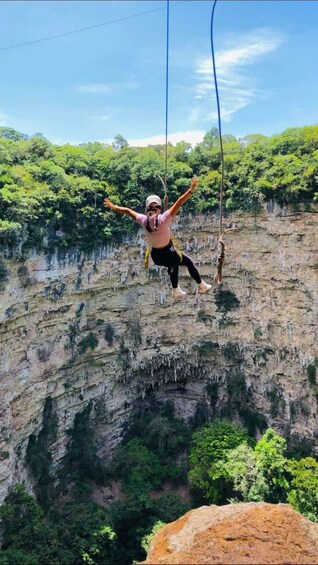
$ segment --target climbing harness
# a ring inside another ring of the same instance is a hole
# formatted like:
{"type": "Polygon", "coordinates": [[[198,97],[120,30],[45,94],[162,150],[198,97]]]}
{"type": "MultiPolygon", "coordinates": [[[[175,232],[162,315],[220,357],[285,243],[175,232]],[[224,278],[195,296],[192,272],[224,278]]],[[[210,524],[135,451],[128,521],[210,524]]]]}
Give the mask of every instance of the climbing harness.
{"type": "Polygon", "coordinates": [[[148,245],[147,244],[146,248],[144,260],[144,265],[146,270],[150,269],[149,268],[149,260],[150,250],[150,246],[148,245]]]}
{"type": "Polygon", "coordinates": [[[170,238],[171,241],[180,259],[181,262],[182,260],[182,253],[178,243],[175,237],[171,235],[170,238]]]}
{"type": "Polygon", "coordinates": [[[224,234],[223,229],[223,204],[224,182],[224,159],[223,144],[221,126],[221,117],[217,78],[214,49],[213,36],[214,10],[215,11],[217,0],[214,0],[211,18],[211,31],[210,35],[211,39],[211,52],[212,56],[213,72],[217,104],[218,122],[218,128],[220,144],[221,168],[221,178],[219,198],[219,234],[218,245],[217,270],[214,279],[217,284],[221,284],[222,280],[222,268],[225,256],[225,245],[223,239],[224,234]]]}
{"type": "MultiPolygon", "coordinates": [[[[170,240],[172,243],[174,248],[180,259],[180,263],[182,260],[182,253],[178,243],[176,240],[176,238],[170,234],[170,240]]],[[[145,269],[149,270],[149,258],[151,251],[151,246],[148,244],[147,244],[145,253],[144,262],[145,269]]]]}

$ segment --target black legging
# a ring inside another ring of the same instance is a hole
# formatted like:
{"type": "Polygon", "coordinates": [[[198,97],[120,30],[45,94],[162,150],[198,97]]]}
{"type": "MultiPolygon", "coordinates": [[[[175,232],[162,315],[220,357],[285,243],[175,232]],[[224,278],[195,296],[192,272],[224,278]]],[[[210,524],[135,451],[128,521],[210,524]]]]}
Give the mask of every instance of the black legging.
{"type": "Polygon", "coordinates": [[[178,287],[178,282],[179,266],[186,266],[192,278],[199,284],[200,284],[202,280],[199,273],[192,260],[189,256],[181,252],[182,260],[171,241],[166,247],[158,249],[159,248],[152,248],[151,252],[151,256],[154,263],[159,266],[163,266],[167,267],[173,289],[178,287]]]}

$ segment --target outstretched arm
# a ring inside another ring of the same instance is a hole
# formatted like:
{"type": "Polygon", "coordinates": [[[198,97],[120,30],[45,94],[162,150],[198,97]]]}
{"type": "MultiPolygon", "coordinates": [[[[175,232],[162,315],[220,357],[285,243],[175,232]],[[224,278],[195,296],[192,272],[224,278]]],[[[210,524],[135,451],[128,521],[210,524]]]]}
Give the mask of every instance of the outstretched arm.
{"type": "Polygon", "coordinates": [[[173,204],[169,210],[170,213],[172,217],[176,217],[175,216],[180,209],[183,204],[190,198],[196,188],[198,180],[197,177],[194,177],[191,184],[190,188],[182,195],[179,197],[177,201],[173,204]]]}
{"type": "Polygon", "coordinates": [[[138,213],[131,209],[126,207],[122,207],[114,204],[110,202],[111,201],[107,198],[104,199],[104,204],[114,211],[122,214],[130,216],[132,219],[136,220],[137,214],[138,213]]]}

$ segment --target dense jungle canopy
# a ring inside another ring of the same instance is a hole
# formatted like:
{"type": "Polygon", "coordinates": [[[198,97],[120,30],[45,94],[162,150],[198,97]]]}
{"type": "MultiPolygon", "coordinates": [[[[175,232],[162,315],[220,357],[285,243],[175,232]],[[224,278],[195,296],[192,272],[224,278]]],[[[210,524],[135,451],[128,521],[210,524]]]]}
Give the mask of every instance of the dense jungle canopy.
{"type": "MultiPolygon", "coordinates": [[[[142,211],[144,200],[149,193],[163,193],[160,177],[165,175],[165,145],[156,145],[145,148],[130,147],[122,135],[116,136],[112,145],[94,142],[77,145],[55,145],[38,133],[30,137],[11,128],[1,127],[0,133],[0,244],[2,251],[14,249],[23,255],[31,248],[50,251],[57,247],[63,249],[75,244],[85,251],[105,243],[111,238],[136,230],[137,226],[127,218],[120,217],[104,207],[103,200],[106,195],[116,203],[142,211]]],[[[318,200],[318,125],[290,128],[279,134],[268,137],[258,134],[252,134],[238,139],[232,135],[223,135],[225,166],[224,206],[225,212],[234,210],[257,211],[262,203],[271,199],[281,204],[293,203],[296,208],[302,203],[308,211],[313,201],[318,200]]],[[[168,172],[167,179],[170,204],[187,188],[193,175],[199,176],[198,190],[186,207],[186,212],[201,213],[216,211],[218,206],[221,175],[220,170],[220,146],[217,128],[212,128],[204,137],[202,142],[193,147],[188,142],[178,142],[176,146],[168,145],[168,172]]]]}
{"type": "Polygon", "coordinates": [[[21,484],[12,489],[0,511],[3,532],[0,553],[0,565],[133,565],[145,558],[153,532],[165,523],[172,522],[191,509],[206,504],[220,505],[240,502],[263,501],[271,503],[288,503],[296,510],[314,522],[318,522],[318,461],[310,456],[302,457],[298,450],[288,453],[286,440],[269,427],[257,442],[246,429],[225,419],[216,419],[202,425],[202,411],[198,409],[193,419],[187,423],[175,417],[172,405],[153,404],[149,413],[136,413],[112,459],[105,464],[97,457],[95,436],[89,424],[90,405],[76,415],[64,464],[59,473],[60,483],[56,484],[50,472],[49,453],[43,449],[43,441],[48,429],[41,432],[38,438],[32,435],[28,446],[26,463],[35,482],[36,498],[27,493],[21,484]],[[120,485],[117,498],[108,504],[96,504],[96,492],[115,483],[120,485]]]}

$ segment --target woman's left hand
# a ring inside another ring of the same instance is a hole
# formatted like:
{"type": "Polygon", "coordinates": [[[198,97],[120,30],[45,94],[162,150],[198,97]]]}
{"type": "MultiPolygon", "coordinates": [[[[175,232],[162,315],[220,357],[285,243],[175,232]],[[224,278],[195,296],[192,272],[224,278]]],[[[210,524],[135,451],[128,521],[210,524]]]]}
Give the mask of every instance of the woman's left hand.
{"type": "Polygon", "coordinates": [[[104,204],[113,210],[116,211],[117,207],[117,206],[110,202],[111,201],[107,198],[104,199],[104,204]]]}
{"type": "Polygon", "coordinates": [[[190,193],[193,193],[195,190],[197,186],[198,180],[198,178],[196,177],[194,177],[191,184],[190,189],[189,188],[190,193]]]}

